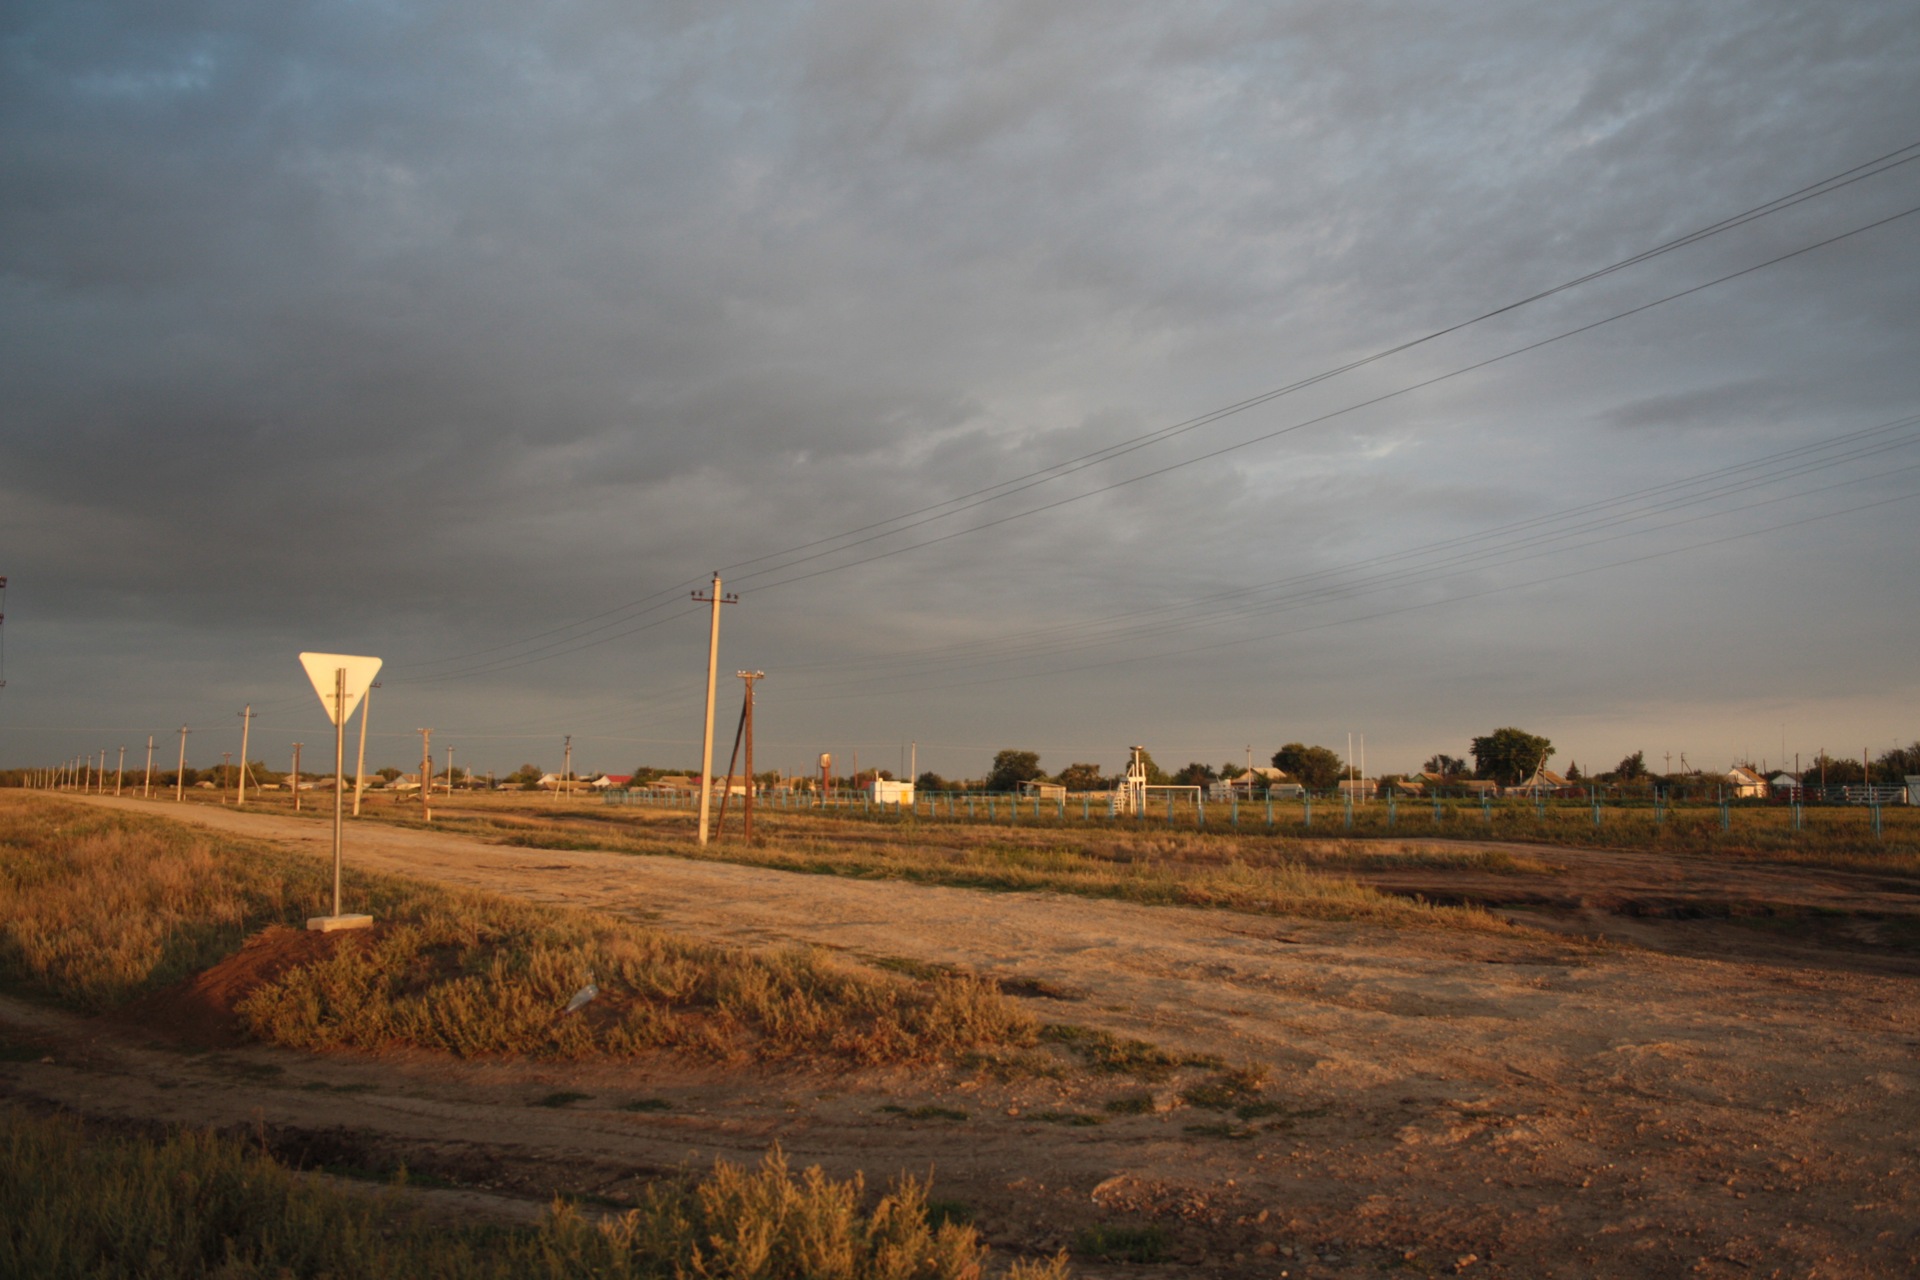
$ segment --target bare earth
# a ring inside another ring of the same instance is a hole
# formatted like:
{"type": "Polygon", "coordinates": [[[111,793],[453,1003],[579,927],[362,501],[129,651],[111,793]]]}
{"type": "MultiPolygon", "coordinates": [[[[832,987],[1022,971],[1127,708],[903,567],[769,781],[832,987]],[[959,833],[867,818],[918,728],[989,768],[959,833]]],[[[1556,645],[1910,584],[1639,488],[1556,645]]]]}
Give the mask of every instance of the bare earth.
{"type": "MultiPolygon", "coordinates": [[[[1528,1276],[1911,1276],[1920,1273],[1920,978],[1909,958],[1862,947],[1793,947],[1725,922],[1682,933],[1657,910],[1622,917],[1590,901],[1532,904],[1544,923],[1592,915],[1597,928],[1662,950],[1519,929],[1507,936],[1326,924],[1035,894],[992,893],[604,853],[522,849],[370,823],[350,829],[349,856],[355,866],[628,915],[666,928],[753,945],[805,942],[858,954],[959,965],[1033,992],[1036,1015],[1270,1067],[1277,1112],[1247,1119],[1182,1105],[1164,1083],[1149,1114],[1106,1115],[1102,1101],[1141,1090],[1126,1080],[992,1082],[954,1071],[807,1074],[692,1069],[672,1061],[587,1066],[306,1055],[259,1047],[189,1055],[139,1030],[0,1000],[4,1091],[108,1118],[251,1126],[308,1163],[407,1167],[455,1185],[432,1198],[450,1213],[528,1214],[557,1189],[619,1205],[650,1172],[723,1158],[754,1161],[772,1144],[837,1174],[935,1173],[937,1198],[966,1203],[990,1241],[1008,1251],[1049,1252],[1092,1223],[1159,1223],[1169,1231],[1170,1260],[1152,1265],[1079,1262],[1081,1275],[1290,1276],[1473,1274],[1528,1276]],[[906,1114],[927,1105],[966,1117],[906,1114]],[[562,1090],[587,1098],[541,1106],[562,1090]]],[[[1763,866],[1739,892],[1811,903],[1880,894],[1893,914],[1915,910],[1911,887],[1840,873],[1763,866]]],[[[311,821],[200,806],[96,800],[327,854],[327,828],[311,821]]],[[[1528,850],[1534,857],[1586,863],[1650,902],[1685,905],[1693,877],[1650,855],[1528,850]]]]}

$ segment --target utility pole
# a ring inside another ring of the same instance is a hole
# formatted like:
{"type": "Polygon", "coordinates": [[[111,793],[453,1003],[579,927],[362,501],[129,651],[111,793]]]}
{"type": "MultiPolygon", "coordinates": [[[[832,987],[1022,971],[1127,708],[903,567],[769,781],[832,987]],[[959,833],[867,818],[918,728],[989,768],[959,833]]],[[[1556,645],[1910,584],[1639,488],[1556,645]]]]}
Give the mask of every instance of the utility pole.
{"type": "Polygon", "coordinates": [[[450,745],[447,752],[448,784],[449,803],[451,803],[455,780],[455,770],[454,766],[455,748],[450,745]]]}
{"type": "Polygon", "coordinates": [[[745,690],[744,713],[745,765],[746,788],[744,802],[744,838],[750,846],[752,837],[752,819],[755,784],[753,762],[753,718],[755,681],[765,676],[763,671],[742,671],[735,673],[744,680],[745,690]]]}
{"type": "Polygon", "coordinates": [[[712,792],[711,773],[717,670],[717,657],[722,605],[738,602],[738,595],[722,595],[722,577],[717,570],[712,573],[710,595],[702,597],[697,591],[690,593],[693,601],[711,604],[710,639],[706,686],[701,786],[698,831],[698,842],[702,847],[708,843],[712,792]]]}
{"type": "Polygon", "coordinates": [[[364,764],[367,733],[367,723],[370,712],[371,694],[372,690],[381,686],[379,681],[373,681],[366,692],[361,706],[358,750],[356,772],[356,783],[352,813],[354,817],[360,816],[362,796],[364,787],[364,764]]]}
{"type": "Polygon", "coordinates": [[[917,769],[917,741],[910,743],[909,781],[917,781],[918,774],[917,769]]]}
{"type": "Polygon", "coordinates": [[[303,744],[296,741],[293,745],[293,756],[291,781],[293,789],[293,808],[296,813],[300,811],[300,755],[303,744]]]}
{"type": "Polygon", "coordinates": [[[151,794],[153,754],[154,748],[154,736],[149,734],[147,745],[145,779],[143,785],[143,798],[150,798],[151,794]]]}
{"type": "Polygon", "coordinates": [[[116,771],[116,784],[115,793],[116,797],[120,797],[122,792],[124,773],[124,764],[126,749],[124,745],[119,748],[118,761],[116,771]]]}
{"type": "Polygon", "coordinates": [[[563,758],[563,768],[559,787],[555,788],[557,793],[563,789],[570,800],[572,793],[571,778],[572,774],[571,765],[571,735],[566,735],[564,739],[563,758]]]}
{"type": "Polygon", "coordinates": [[[97,794],[104,794],[104,768],[107,751],[103,746],[100,751],[99,765],[96,775],[96,785],[95,789],[97,794]]]}
{"type": "Polygon", "coordinates": [[[248,750],[250,723],[252,716],[251,707],[248,703],[241,714],[243,722],[243,733],[241,755],[242,764],[238,785],[238,806],[244,806],[246,793],[246,777],[248,765],[248,750]]]}
{"type": "Polygon", "coordinates": [[[424,821],[430,824],[431,818],[431,759],[429,755],[431,728],[418,729],[422,736],[422,761],[420,774],[421,786],[421,797],[424,821]]]}

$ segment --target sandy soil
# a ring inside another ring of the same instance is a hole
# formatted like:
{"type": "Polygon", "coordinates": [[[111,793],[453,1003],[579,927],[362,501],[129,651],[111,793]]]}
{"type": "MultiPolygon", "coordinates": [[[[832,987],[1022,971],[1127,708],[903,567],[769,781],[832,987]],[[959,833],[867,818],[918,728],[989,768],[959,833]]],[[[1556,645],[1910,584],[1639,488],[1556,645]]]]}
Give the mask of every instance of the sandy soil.
{"type": "MultiPolygon", "coordinates": [[[[935,1172],[937,1196],[968,1204],[990,1240],[1009,1250],[1050,1251],[1093,1222],[1161,1223],[1172,1242],[1163,1264],[1078,1264],[1082,1275],[1300,1276],[1479,1273],[1522,1276],[1910,1276],[1920,1271],[1920,1009],[1912,967],[1861,939],[1800,954],[1763,931],[1746,952],[1695,939],[1688,913],[1621,915],[1590,894],[1531,908],[1564,924],[1570,910],[1647,929],[1664,952],[1517,929],[1507,937],[1324,924],[1032,894],[996,894],[614,854],[506,848],[439,833],[366,824],[350,832],[354,865],[627,914],[670,928],[757,945],[803,941],[853,952],[965,966],[1034,992],[1037,1015],[1271,1067],[1270,1113],[1248,1118],[1183,1105],[1164,1083],[1149,1114],[1106,1115],[1102,1102],[1141,1089],[1129,1080],[991,1082],[950,1071],[815,1075],[691,1070],[670,1061],[581,1066],[303,1055],[257,1047],[188,1054],[139,1030],[0,1001],[6,1090],[105,1117],[251,1126],[310,1163],[376,1168],[397,1161],[507,1210],[560,1190],[618,1204],[650,1172],[722,1157],[753,1160],[771,1144],[836,1173],[935,1172]],[[910,1113],[930,1104],[967,1118],[910,1113]]],[[[1610,878],[1682,900],[1743,873],[1631,855],[1529,850],[1532,856],[1611,861],[1610,878]]],[[[1912,911],[1911,889],[1822,872],[1757,867],[1751,901],[1884,893],[1886,912],[1912,911]]],[[[325,827],[285,817],[190,806],[184,819],[325,854],[325,827]]],[[[1757,931],[1708,920],[1737,941],[1757,931]]],[[[173,806],[105,801],[170,816],[173,806]]]]}

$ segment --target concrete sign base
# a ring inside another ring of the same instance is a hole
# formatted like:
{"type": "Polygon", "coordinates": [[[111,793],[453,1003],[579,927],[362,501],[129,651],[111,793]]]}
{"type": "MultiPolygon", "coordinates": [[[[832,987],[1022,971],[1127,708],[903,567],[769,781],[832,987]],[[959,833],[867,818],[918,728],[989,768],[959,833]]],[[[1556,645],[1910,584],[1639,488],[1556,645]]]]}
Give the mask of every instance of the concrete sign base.
{"type": "Polygon", "coordinates": [[[365,914],[342,914],[309,918],[306,926],[309,931],[329,932],[372,927],[373,916],[365,914]]]}

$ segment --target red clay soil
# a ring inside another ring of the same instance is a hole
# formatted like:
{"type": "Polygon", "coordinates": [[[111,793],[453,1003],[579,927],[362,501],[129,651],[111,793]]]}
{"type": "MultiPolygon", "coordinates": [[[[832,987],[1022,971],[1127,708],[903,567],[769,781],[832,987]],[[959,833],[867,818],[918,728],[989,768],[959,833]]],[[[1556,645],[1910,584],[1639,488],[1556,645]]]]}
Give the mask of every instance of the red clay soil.
{"type": "Polygon", "coordinates": [[[115,1014],[113,1019],[194,1048],[230,1048],[250,1041],[237,1007],[255,990],[294,968],[320,961],[330,955],[345,934],[314,932],[274,924],[247,940],[241,950],[208,969],[140,998],[115,1014]]]}

